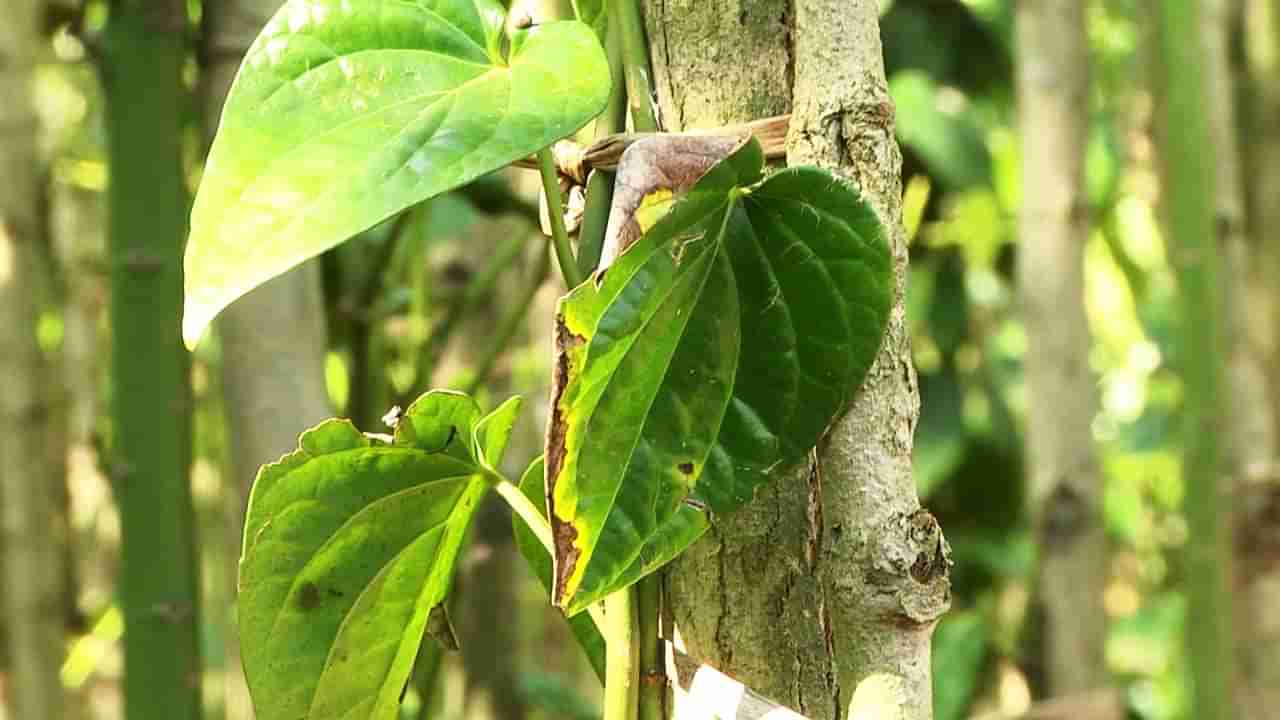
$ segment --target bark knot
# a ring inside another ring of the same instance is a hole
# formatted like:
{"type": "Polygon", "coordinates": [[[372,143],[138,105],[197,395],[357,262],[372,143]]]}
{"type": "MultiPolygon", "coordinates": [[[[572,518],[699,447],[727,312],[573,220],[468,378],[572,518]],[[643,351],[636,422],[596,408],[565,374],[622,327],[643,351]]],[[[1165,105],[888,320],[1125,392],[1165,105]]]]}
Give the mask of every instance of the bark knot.
{"type": "Polygon", "coordinates": [[[871,587],[876,588],[883,599],[892,598],[888,611],[896,615],[899,622],[910,625],[926,625],[936,621],[950,606],[950,569],[953,565],[950,548],[936,519],[926,510],[918,509],[909,513],[895,513],[872,535],[877,538],[869,550],[874,553],[873,570],[868,580],[871,587]]]}

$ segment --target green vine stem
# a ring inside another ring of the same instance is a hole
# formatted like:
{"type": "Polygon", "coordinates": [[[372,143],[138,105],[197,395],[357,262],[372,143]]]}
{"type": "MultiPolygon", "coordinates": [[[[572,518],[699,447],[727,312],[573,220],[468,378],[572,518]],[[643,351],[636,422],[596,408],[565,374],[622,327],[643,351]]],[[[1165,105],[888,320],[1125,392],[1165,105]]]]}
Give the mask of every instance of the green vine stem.
{"type": "MultiPolygon", "coordinates": [[[[489,470],[488,477],[491,485],[520,519],[524,521],[534,535],[550,555],[554,558],[554,545],[551,527],[539,508],[523,494],[520,488],[495,471],[489,470]]],[[[608,629],[602,608],[597,604],[588,607],[587,611],[597,628],[602,634],[606,634],[608,629]]]]}
{"type": "Polygon", "coordinates": [[[640,645],[638,617],[635,600],[636,590],[632,587],[613,593],[604,599],[606,654],[606,677],[603,708],[603,720],[636,720],[638,714],[640,645]]]}
{"type": "MultiPolygon", "coordinates": [[[[585,276],[596,270],[603,246],[613,197],[614,174],[601,170],[594,170],[589,176],[586,188],[586,201],[578,239],[578,266],[585,276]]],[[[623,81],[621,35],[617,23],[610,23],[606,45],[613,85],[606,111],[596,120],[595,137],[597,141],[625,130],[627,110],[627,97],[623,81]]]]}
{"type": "Polygon", "coordinates": [[[583,275],[578,266],[570,243],[564,220],[564,207],[559,184],[558,170],[551,147],[540,150],[537,157],[553,235],[553,241],[555,252],[561,273],[569,289],[576,287],[583,281],[583,275]]]}
{"type": "Polygon", "coordinates": [[[639,720],[662,720],[665,716],[665,697],[666,689],[664,660],[659,639],[659,623],[661,611],[661,574],[655,573],[640,580],[635,587],[639,632],[638,644],[639,658],[639,681],[638,712],[639,720]]]}
{"type": "MultiPolygon", "coordinates": [[[[617,718],[638,717],[642,720],[661,720],[664,716],[664,700],[666,689],[663,679],[663,664],[658,625],[661,608],[661,586],[659,574],[653,574],[641,580],[633,587],[618,593],[605,601],[608,609],[612,597],[626,596],[626,601],[619,599],[619,603],[635,600],[635,608],[630,611],[635,619],[635,635],[622,646],[620,622],[610,621],[611,633],[606,634],[608,655],[605,720],[615,720],[608,712],[608,700],[612,697],[609,684],[625,680],[614,675],[615,656],[625,653],[633,664],[627,667],[628,710],[635,715],[618,715],[617,718]]],[[[642,9],[638,0],[613,0],[611,23],[618,27],[622,48],[622,62],[633,131],[638,133],[655,132],[659,129],[652,102],[653,93],[649,52],[643,24],[642,9]]]]}
{"type": "Polygon", "coordinates": [[[637,132],[657,132],[658,125],[652,104],[652,88],[650,65],[641,6],[637,0],[612,0],[610,20],[619,24],[622,43],[624,75],[633,128],[637,132]]]}

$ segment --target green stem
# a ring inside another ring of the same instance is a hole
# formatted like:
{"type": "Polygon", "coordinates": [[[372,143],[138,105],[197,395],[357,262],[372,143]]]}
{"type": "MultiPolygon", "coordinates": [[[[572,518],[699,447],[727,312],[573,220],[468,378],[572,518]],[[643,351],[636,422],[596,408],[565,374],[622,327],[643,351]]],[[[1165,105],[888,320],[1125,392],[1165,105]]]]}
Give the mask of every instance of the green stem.
{"type": "Polygon", "coordinates": [[[639,693],[638,714],[640,720],[663,720],[665,713],[664,703],[666,686],[664,661],[659,640],[659,622],[661,610],[661,574],[654,573],[639,581],[635,587],[639,617],[639,693]]]}
{"type": "Polygon", "coordinates": [[[505,317],[496,336],[478,365],[474,377],[465,390],[466,394],[474,394],[480,386],[484,384],[500,356],[509,346],[512,339],[526,317],[536,295],[545,280],[550,264],[550,254],[544,251],[532,278],[524,292],[505,317]]]}
{"type": "Polygon", "coordinates": [[[607,645],[603,720],[636,720],[639,688],[639,631],[634,588],[628,588],[609,595],[604,599],[605,625],[603,632],[607,645]]]}
{"type": "Polygon", "coordinates": [[[1223,341],[1218,319],[1221,309],[1212,156],[1204,151],[1211,139],[1206,114],[1206,86],[1202,67],[1201,4],[1193,0],[1167,0],[1160,4],[1160,32],[1166,96],[1164,106],[1165,191],[1170,251],[1178,287],[1178,365],[1182,378],[1184,513],[1189,531],[1183,552],[1188,617],[1196,618],[1186,629],[1187,655],[1193,683],[1188,716],[1203,720],[1237,718],[1232,681],[1235,672],[1230,621],[1232,605],[1227,571],[1231,548],[1229,496],[1224,492],[1221,435],[1223,385],[1221,348],[1223,341]]]}
{"type": "MultiPolygon", "coordinates": [[[[660,586],[657,575],[650,575],[635,586],[605,597],[605,609],[607,654],[604,720],[633,720],[642,714],[643,720],[660,720],[663,716],[664,683],[660,682],[662,662],[658,637],[660,586]]],[[[612,0],[612,24],[616,25],[621,47],[621,61],[632,125],[634,132],[655,132],[659,129],[652,103],[653,93],[649,55],[639,0],[612,0]]]]}
{"type": "Polygon", "coordinates": [[[638,0],[613,0],[611,17],[619,26],[622,42],[625,80],[633,128],[637,132],[654,132],[659,129],[652,105],[652,88],[650,63],[642,13],[638,0]]]}
{"type": "Polygon", "coordinates": [[[538,161],[552,229],[554,247],[560,269],[567,286],[571,288],[577,287],[583,280],[583,275],[579,269],[572,250],[564,221],[564,213],[562,196],[560,191],[557,167],[551,148],[547,147],[538,152],[538,161]]]}
{"type": "MultiPolygon", "coordinates": [[[[604,243],[613,195],[614,174],[601,170],[591,172],[586,189],[586,202],[578,240],[578,265],[584,275],[593,272],[598,264],[604,243]]],[[[621,34],[617,23],[611,23],[606,43],[613,82],[608,105],[605,111],[596,121],[595,136],[598,141],[625,129],[627,109],[627,97],[623,80],[621,34]]]]}
{"type": "MultiPolygon", "coordinates": [[[[529,528],[550,555],[554,558],[554,545],[551,527],[540,509],[522,493],[520,488],[495,471],[489,471],[489,479],[494,489],[507,503],[511,509],[529,528]]],[[[591,605],[587,610],[597,628],[602,634],[606,634],[608,630],[600,604],[591,605]]]]}

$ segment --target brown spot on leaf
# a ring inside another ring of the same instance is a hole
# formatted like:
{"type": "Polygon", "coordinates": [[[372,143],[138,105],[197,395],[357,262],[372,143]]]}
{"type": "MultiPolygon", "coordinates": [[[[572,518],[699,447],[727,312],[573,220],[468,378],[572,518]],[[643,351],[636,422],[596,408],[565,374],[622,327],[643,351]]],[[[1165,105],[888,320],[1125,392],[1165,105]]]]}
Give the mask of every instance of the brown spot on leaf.
{"type": "Polygon", "coordinates": [[[687,475],[692,475],[694,471],[694,464],[691,462],[684,462],[677,465],[678,469],[682,474],[687,475]]]}
{"type": "Polygon", "coordinates": [[[299,608],[304,611],[309,611],[313,610],[319,606],[321,601],[321,595],[319,589],[314,583],[306,582],[301,587],[297,596],[296,603],[299,608]]]}

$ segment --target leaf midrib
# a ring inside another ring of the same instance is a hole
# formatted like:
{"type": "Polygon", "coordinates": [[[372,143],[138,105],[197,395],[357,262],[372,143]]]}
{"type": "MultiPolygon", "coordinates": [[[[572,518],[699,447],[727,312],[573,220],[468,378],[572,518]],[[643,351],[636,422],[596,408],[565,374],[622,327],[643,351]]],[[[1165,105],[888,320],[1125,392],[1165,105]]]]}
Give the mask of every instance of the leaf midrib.
{"type": "MultiPolygon", "coordinates": [[[[645,423],[635,435],[628,452],[626,461],[618,475],[619,479],[610,498],[609,509],[603,516],[600,527],[604,527],[617,507],[616,501],[635,454],[635,450],[643,433],[645,423]]],[[[714,264],[717,255],[721,250],[726,227],[735,203],[726,198],[726,203],[715,208],[712,212],[722,212],[723,214],[714,242],[716,247],[707,251],[708,257],[706,261],[709,265],[714,264]]],[[[671,358],[669,357],[663,370],[662,377],[657,384],[658,388],[649,399],[643,418],[648,418],[653,405],[670,370],[671,358]]],[[[589,553],[588,558],[580,574],[574,588],[574,594],[580,589],[582,581],[585,577],[586,569],[595,557],[595,550],[601,533],[596,532],[589,553]]],[[[709,268],[704,274],[695,297],[695,306],[713,269],[709,268]]],[[[637,339],[642,336],[658,313],[654,312],[643,324],[636,334],[637,339]]],[[[581,447],[588,447],[587,440],[596,423],[592,422],[583,436],[581,447]]],[[[607,382],[611,383],[615,374],[622,363],[621,359],[617,366],[610,371],[607,382]]],[[[630,354],[636,343],[634,341],[623,354],[623,359],[630,354]]],[[[692,316],[691,308],[681,333],[682,338],[688,323],[688,318],[692,316]]],[[[670,289],[664,297],[663,304],[668,300],[670,293],[670,289]]],[[[662,252],[662,248],[657,248],[654,252],[662,252]]],[[[729,395],[732,396],[732,382],[729,395]]],[[[673,281],[672,290],[677,285],[673,281]]],[[[595,418],[594,409],[591,417],[595,418]]],[[[680,343],[678,339],[676,351],[680,343]]],[[[624,571],[627,566],[624,562],[624,571]]],[[[674,350],[671,357],[676,354],[674,350]]],[[[637,549],[637,554],[642,547],[637,549]]]]}

